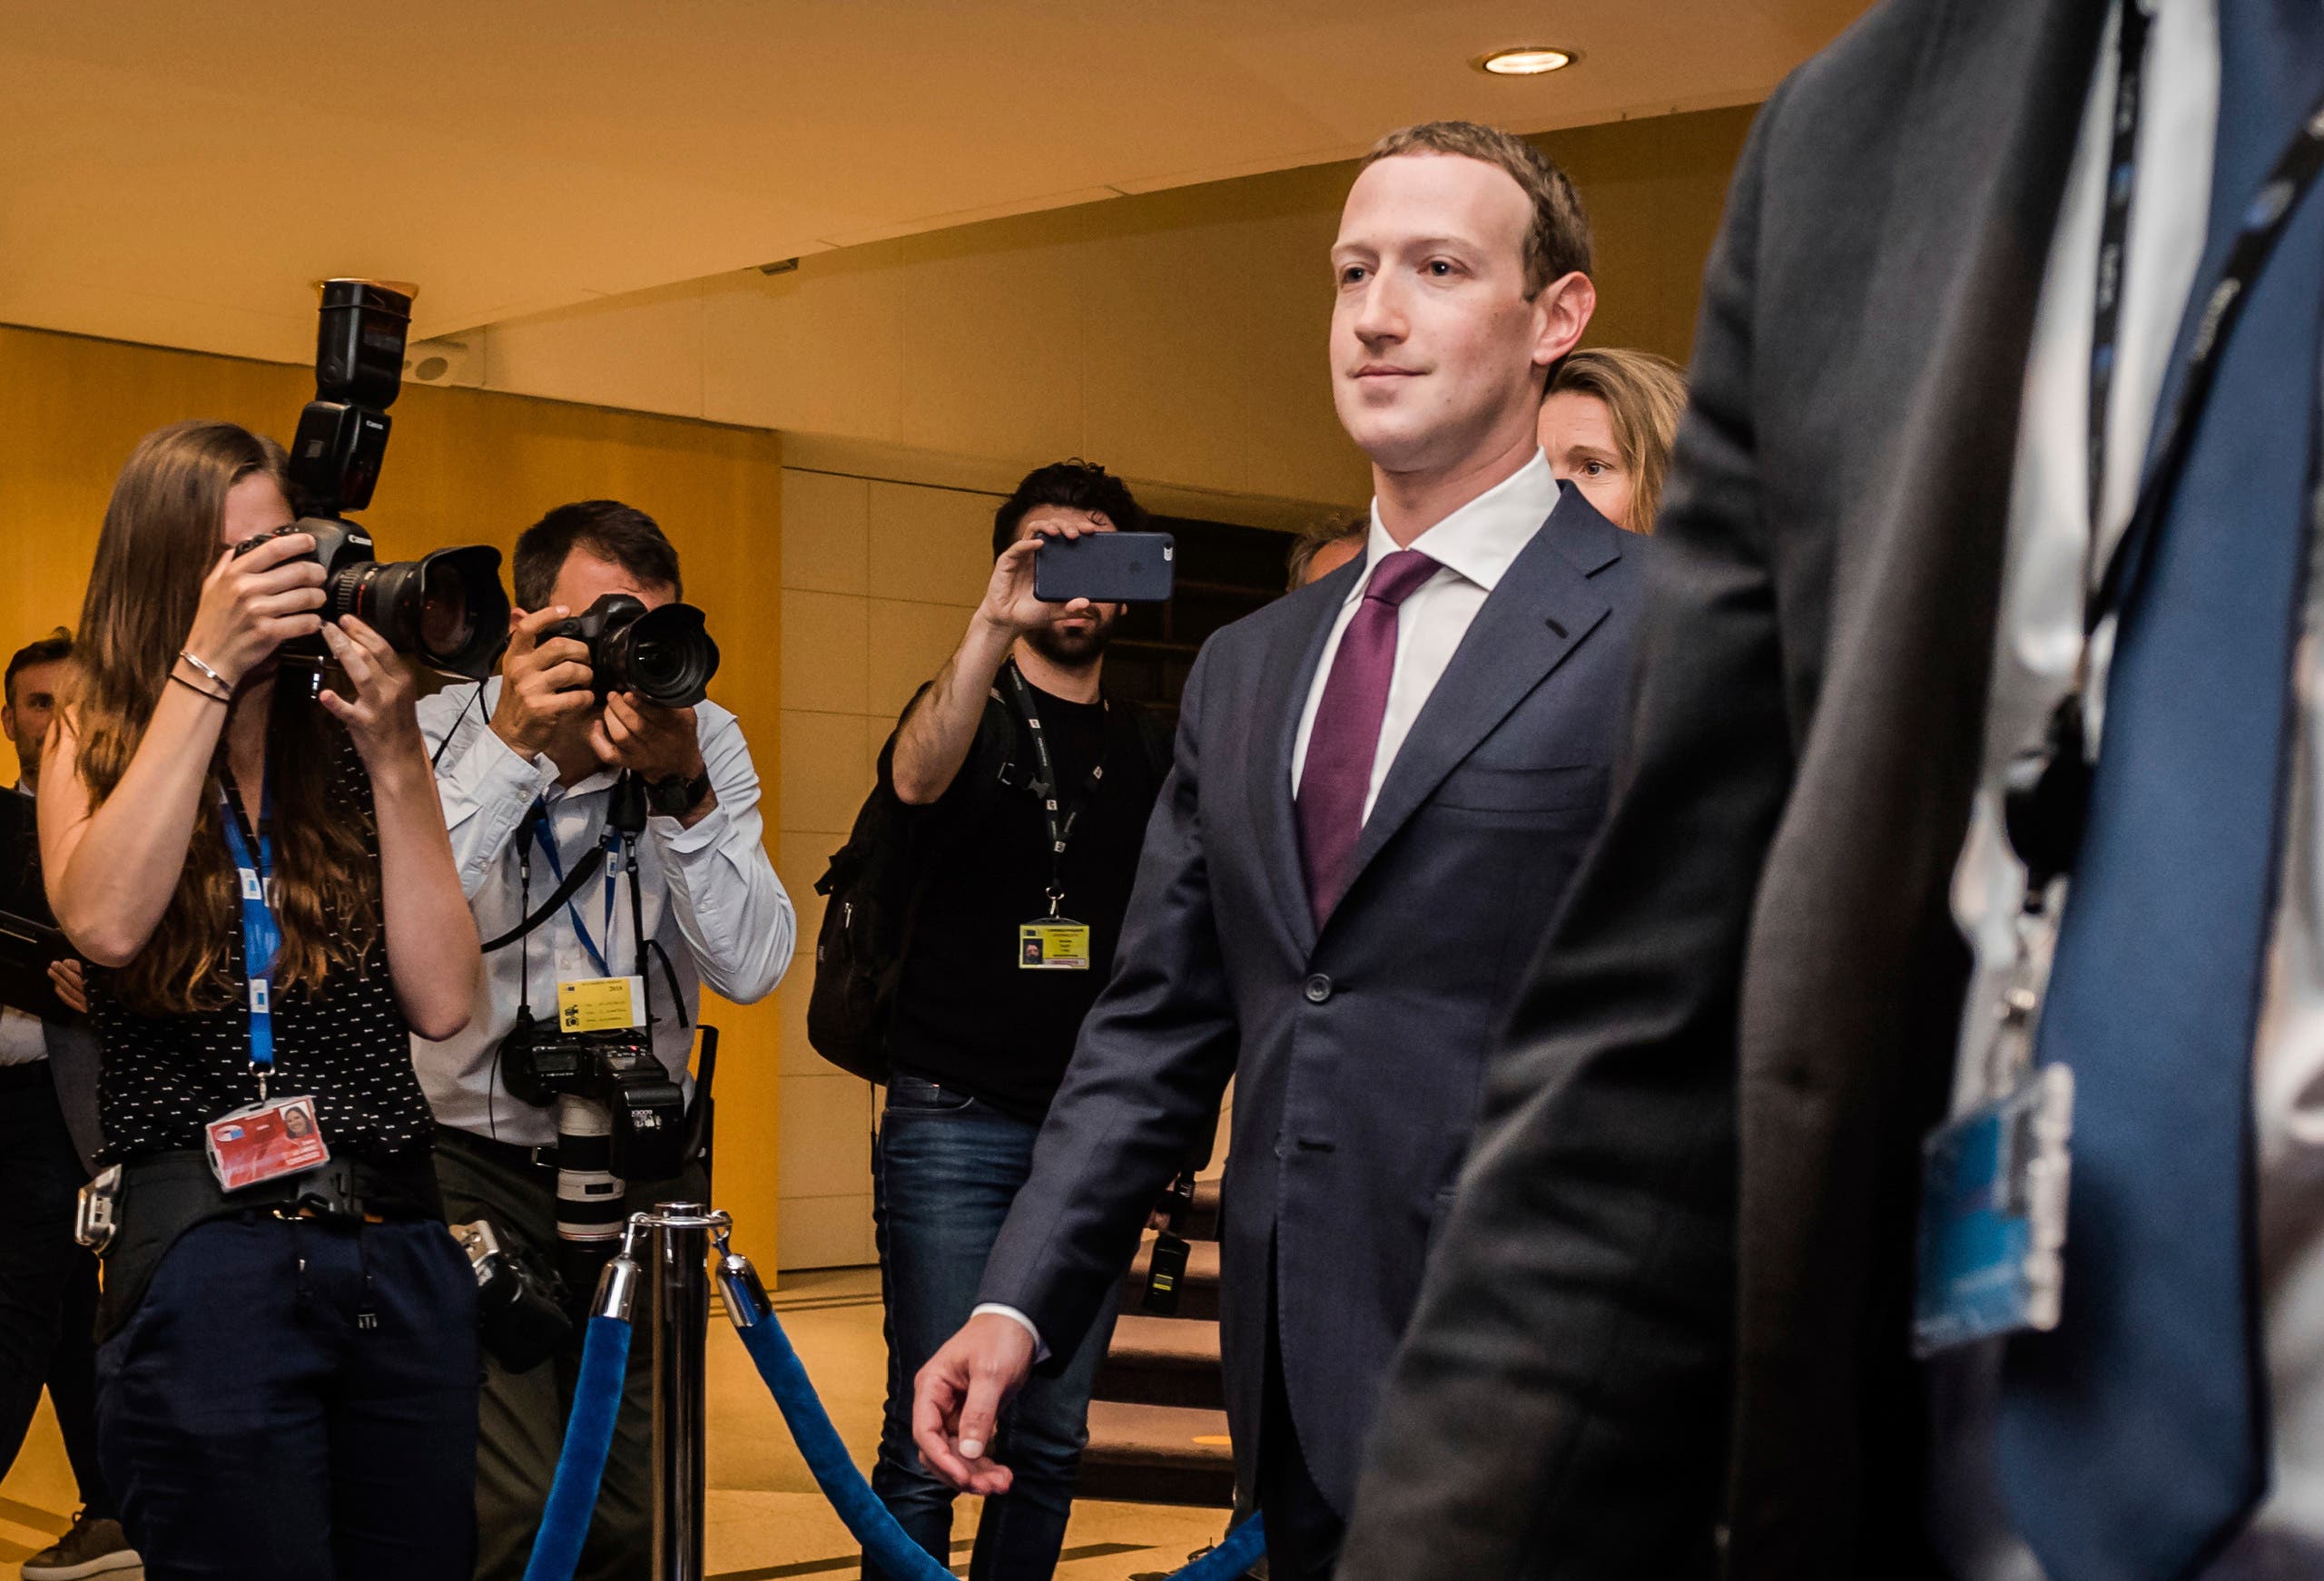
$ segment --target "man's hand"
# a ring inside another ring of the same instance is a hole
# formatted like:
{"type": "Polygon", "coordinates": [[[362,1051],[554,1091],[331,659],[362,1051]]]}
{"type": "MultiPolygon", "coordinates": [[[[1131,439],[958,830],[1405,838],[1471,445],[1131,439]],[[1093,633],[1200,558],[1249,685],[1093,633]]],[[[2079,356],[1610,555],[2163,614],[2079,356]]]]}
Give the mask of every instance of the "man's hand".
{"type": "Polygon", "coordinates": [[[984,598],[976,614],[979,621],[1009,643],[1050,623],[1054,617],[1089,613],[1090,601],[1078,598],[1064,605],[1039,601],[1035,595],[1036,578],[1035,561],[1040,544],[1049,537],[1073,539],[1099,529],[1078,525],[1051,523],[1037,527],[1010,546],[997,559],[984,598]]]}
{"type": "Polygon", "coordinates": [[[989,1497],[1006,1493],[1014,1478],[1009,1469],[989,1458],[999,1413],[1030,1375],[1035,1344],[1025,1326],[1004,1315],[989,1312],[976,1315],[940,1350],[916,1377],[912,1413],[913,1436],[925,1464],[938,1478],[960,1490],[989,1497]]]}
{"type": "Polygon", "coordinates": [[[669,709],[649,703],[634,692],[608,694],[604,712],[592,729],[591,744],[600,761],[609,766],[628,769],[648,782],[672,779],[693,780],[706,771],[699,744],[696,713],[693,708],[669,709]]]}
{"type": "Polygon", "coordinates": [[[570,614],[563,605],[525,614],[515,627],[502,663],[503,686],[489,726],[511,749],[529,761],[547,751],[564,723],[587,714],[596,705],[586,645],[572,637],[539,642],[541,632],[570,614]]]}
{"type": "Polygon", "coordinates": [[[52,986],[58,997],[68,1007],[80,1014],[87,1014],[90,1008],[86,995],[83,965],[79,959],[68,957],[50,962],[46,971],[52,986]]]}

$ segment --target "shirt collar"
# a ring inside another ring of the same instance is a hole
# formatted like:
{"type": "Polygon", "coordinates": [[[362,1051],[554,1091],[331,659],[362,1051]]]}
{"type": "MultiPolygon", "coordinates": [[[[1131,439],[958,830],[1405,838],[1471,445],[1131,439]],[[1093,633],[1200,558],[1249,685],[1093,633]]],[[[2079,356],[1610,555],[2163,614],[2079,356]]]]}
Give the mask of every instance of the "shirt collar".
{"type": "MultiPolygon", "coordinates": [[[[1546,456],[1537,448],[1531,460],[1509,477],[1445,516],[1407,545],[1424,553],[1450,571],[1490,593],[1549,517],[1559,501],[1561,486],[1551,471],[1546,456]]],[[[1375,498],[1366,553],[1366,572],[1349,594],[1351,601],[1361,596],[1373,566],[1400,547],[1382,524],[1375,498]]]]}

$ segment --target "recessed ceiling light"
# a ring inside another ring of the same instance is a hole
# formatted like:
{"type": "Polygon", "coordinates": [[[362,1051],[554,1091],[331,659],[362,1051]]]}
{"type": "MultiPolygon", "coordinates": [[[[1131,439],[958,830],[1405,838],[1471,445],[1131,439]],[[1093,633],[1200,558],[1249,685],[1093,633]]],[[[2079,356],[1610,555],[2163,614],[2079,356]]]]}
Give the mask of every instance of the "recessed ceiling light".
{"type": "Polygon", "coordinates": [[[1478,58],[1472,63],[1476,68],[1490,74],[1511,76],[1533,76],[1558,71],[1573,64],[1577,57],[1573,51],[1541,46],[1523,46],[1499,50],[1478,58]]]}

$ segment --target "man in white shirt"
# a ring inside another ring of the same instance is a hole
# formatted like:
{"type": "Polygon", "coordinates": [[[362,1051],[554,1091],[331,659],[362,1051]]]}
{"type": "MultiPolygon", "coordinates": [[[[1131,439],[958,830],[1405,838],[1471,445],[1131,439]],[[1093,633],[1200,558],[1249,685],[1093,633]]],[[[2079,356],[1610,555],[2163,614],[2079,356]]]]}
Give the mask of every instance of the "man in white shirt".
{"type": "MultiPolygon", "coordinates": [[[[517,928],[579,864],[601,864],[570,898],[519,940],[488,953],[478,1002],[465,1031],[442,1044],[414,1038],[414,1058],[438,1121],[437,1165],[451,1223],[488,1222],[501,1242],[545,1271],[565,1263],[579,1283],[588,1270],[558,1239],[556,1111],[510,1091],[511,1033],[525,1008],[538,1021],[534,1042],[554,1040],[561,987],[643,976],[653,1052],[692,1104],[688,1066],[702,986],[744,1004],[773,991],[793,953],[794,912],[764,849],[758,777],[734,715],[709,700],[693,708],[659,708],[633,692],[596,692],[587,643],[545,632],[615,594],[656,609],[682,597],[677,554],[650,516],[615,501],[587,501],[554,509],[517,541],[511,643],[497,679],[441,692],[420,705],[457,859],[480,932],[488,942],[517,928]],[[624,850],[602,856],[617,775],[625,771],[645,782],[649,817],[635,844],[637,901],[647,947],[642,967],[624,850]]],[[[490,1359],[482,1394],[478,1484],[480,1578],[521,1576],[562,1443],[581,1341],[579,1327],[563,1351],[518,1373],[490,1359]]],[[[626,1400],[579,1575],[608,1581],[638,1576],[650,1560],[649,1359],[634,1351],[626,1400]]],[[[706,1195],[704,1160],[689,1159],[675,1179],[627,1181],[622,1211],[706,1195]]]]}
{"type": "Polygon", "coordinates": [[[1754,127],[1709,272],[1623,793],[1512,1019],[1485,1128],[1381,1419],[1351,1539],[1356,1581],[1532,1574],[1804,1581],[1893,1576],[1978,1581],[2219,1581],[2324,1575],[2324,1193],[2317,780],[2324,602],[2314,575],[2324,194],[2303,181],[2323,151],[2324,9],[2312,0],[2032,0],[1988,7],[1896,0],[1787,80],[1754,127]],[[1992,1117],[2008,1097],[2039,1100],[2042,1121],[1992,1117]],[[2056,1134],[2062,1072],[2071,1072],[2071,1136],[2056,1134]]]}
{"type": "Polygon", "coordinates": [[[1627,686],[1646,542],[1626,536],[1551,475],[1534,432],[1546,376],[1581,337],[1594,306],[1586,222],[1567,178],[1528,143],[1473,123],[1429,123],[1384,139],[1354,184],[1329,264],[1336,299],[1328,363],[1340,418],[1373,460],[1375,494],[1365,555],[1216,635],[1185,687],[1175,770],[1150,826],[1114,976],[1088,1018],[983,1281],[979,1312],[919,1375],[914,1425],[923,1459],[955,1485],[987,1493],[1009,1485],[1007,1431],[993,1444],[998,1407],[1037,1364],[1058,1365],[1114,1291],[1149,1206],[1235,1075],[1237,1094],[1223,1212],[1222,1338],[1239,1478],[1264,1512],[1275,1581],[1329,1576],[1353,1494],[1357,1449],[1474,1121],[1490,1027],[1599,824],[1627,686]]]}

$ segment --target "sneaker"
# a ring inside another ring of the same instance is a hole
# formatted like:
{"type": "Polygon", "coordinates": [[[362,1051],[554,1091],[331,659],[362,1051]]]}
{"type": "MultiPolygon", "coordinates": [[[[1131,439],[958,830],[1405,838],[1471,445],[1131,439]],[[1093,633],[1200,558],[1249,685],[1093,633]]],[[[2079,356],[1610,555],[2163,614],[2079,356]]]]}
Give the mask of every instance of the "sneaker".
{"type": "Polygon", "coordinates": [[[142,1569],[142,1558],[130,1545],[118,1520],[90,1517],[85,1509],[74,1516],[71,1528],[55,1544],[24,1561],[21,1573],[25,1581],[70,1581],[142,1569]]]}

